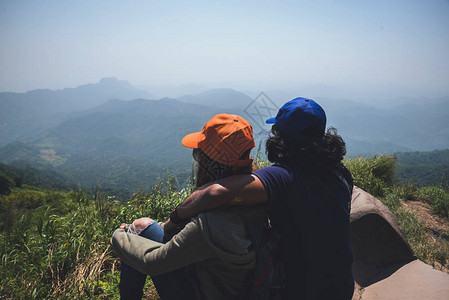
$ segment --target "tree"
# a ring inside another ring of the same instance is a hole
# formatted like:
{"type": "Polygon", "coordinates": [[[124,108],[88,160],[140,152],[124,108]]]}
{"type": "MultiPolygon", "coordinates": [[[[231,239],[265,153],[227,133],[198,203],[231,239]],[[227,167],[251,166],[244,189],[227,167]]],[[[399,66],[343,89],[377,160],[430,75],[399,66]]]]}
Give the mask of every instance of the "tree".
{"type": "Polygon", "coordinates": [[[12,180],[5,175],[4,174],[0,174],[0,194],[8,194],[11,192],[11,188],[13,188],[15,184],[14,183],[12,180]]]}

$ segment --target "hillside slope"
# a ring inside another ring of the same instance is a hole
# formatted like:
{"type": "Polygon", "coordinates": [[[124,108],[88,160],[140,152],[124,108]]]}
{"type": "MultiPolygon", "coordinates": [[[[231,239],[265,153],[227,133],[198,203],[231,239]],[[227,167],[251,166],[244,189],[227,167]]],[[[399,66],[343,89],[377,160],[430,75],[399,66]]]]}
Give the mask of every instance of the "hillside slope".
{"type": "Polygon", "coordinates": [[[449,187],[449,149],[438,150],[427,152],[401,152],[393,154],[397,157],[398,166],[396,174],[397,178],[403,182],[409,182],[422,185],[432,185],[445,187],[449,187]]]}
{"type": "Polygon", "coordinates": [[[205,122],[220,111],[216,108],[183,103],[173,99],[153,100],[138,99],[129,101],[112,100],[93,109],[82,112],[58,125],[26,139],[26,143],[12,143],[0,149],[0,162],[23,168],[34,167],[59,172],[73,184],[79,183],[84,187],[93,187],[98,183],[103,187],[137,190],[143,186],[147,189],[153,185],[168,172],[177,175],[182,185],[189,178],[191,163],[191,150],[181,146],[181,140],[186,134],[200,130],[205,122]]]}

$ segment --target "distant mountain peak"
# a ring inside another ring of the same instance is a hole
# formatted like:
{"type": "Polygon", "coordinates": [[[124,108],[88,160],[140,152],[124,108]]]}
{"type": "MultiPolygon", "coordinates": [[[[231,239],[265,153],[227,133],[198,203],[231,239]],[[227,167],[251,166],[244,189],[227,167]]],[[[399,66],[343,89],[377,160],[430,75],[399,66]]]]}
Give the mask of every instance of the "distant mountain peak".
{"type": "Polygon", "coordinates": [[[131,85],[128,81],[124,80],[118,80],[117,78],[113,77],[104,77],[103,79],[102,77],[98,83],[98,84],[104,86],[119,86],[127,88],[135,89],[135,87],[131,85]]]}
{"type": "Polygon", "coordinates": [[[120,81],[115,77],[104,77],[100,79],[99,83],[117,82],[120,81]]]}

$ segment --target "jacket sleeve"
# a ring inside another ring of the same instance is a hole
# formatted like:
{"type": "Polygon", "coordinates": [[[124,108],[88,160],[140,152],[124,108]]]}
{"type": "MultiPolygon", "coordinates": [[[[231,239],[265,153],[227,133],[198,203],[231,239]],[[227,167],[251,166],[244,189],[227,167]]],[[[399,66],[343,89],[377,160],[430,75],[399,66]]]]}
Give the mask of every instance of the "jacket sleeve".
{"type": "Polygon", "coordinates": [[[122,229],[117,229],[112,236],[112,246],[115,251],[122,261],[142,273],[150,275],[157,275],[169,272],[197,262],[209,259],[216,257],[216,255],[206,241],[196,220],[188,223],[183,230],[176,235],[166,244],[162,244],[143,237],[127,233],[122,229]]]}

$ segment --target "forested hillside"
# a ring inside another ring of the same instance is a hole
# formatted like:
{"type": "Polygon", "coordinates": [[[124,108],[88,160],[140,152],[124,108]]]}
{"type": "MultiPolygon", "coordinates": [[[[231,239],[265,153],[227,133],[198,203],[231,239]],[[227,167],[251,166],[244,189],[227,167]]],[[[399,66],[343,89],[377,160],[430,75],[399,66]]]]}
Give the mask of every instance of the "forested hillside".
{"type": "MultiPolygon", "coordinates": [[[[272,115],[287,99],[278,99],[273,103],[268,97],[252,99],[243,93],[232,89],[214,89],[195,94],[182,96],[177,99],[163,98],[159,100],[148,100],[151,96],[150,92],[137,89],[127,82],[111,78],[106,78],[95,84],[84,85],[74,88],[53,91],[47,90],[37,90],[24,93],[0,93],[0,162],[33,173],[41,173],[40,179],[48,175],[53,179],[45,181],[48,187],[73,188],[79,185],[86,191],[91,191],[98,185],[104,190],[111,190],[125,200],[135,190],[149,191],[154,184],[168,172],[176,176],[180,187],[188,181],[192,161],[190,151],[179,143],[185,134],[201,130],[204,123],[217,113],[233,113],[241,115],[253,123],[257,143],[263,142],[271,126],[265,124],[264,120],[272,115]],[[267,109],[268,101],[272,107],[267,109]]],[[[315,99],[322,104],[326,112],[329,126],[336,126],[347,144],[348,156],[390,154],[400,151],[444,149],[449,147],[448,124],[449,116],[448,99],[403,99],[400,105],[390,107],[378,108],[348,100],[326,99],[315,99]],[[432,103],[429,109],[426,103],[432,103]]],[[[444,181],[443,175],[447,170],[445,163],[414,162],[401,162],[403,154],[398,154],[399,165],[398,178],[424,184],[434,184],[444,181]]]]}
{"type": "Polygon", "coordinates": [[[397,178],[403,182],[409,182],[420,185],[433,185],[445,187],[448,187],[449,183],[449,149],[437,150],[429,152],[401,152],[395,154],[398,164],[398,166],[396,174],[397,178]]]}
{"type": "Polygon", "coordinates": [[[142,189],[149,190],[166,172],[172,172],[183,184],[189,178],[191,163],[191,151],[181,145],[182,136],[201,129],[203,124],[213,115],[219,112],[217,109],[188,104],[171,99],[164,99],[159,101],[145,100],[122,101],[113,100],[83,114],[61,123],[53,128],[27,138],[25,142],[14,142],[0,149],[0,162],[24,169],[38,169],[46,173],[60,173],[61,180],[66,182],[71,186],[79,183],[83,188],[91,189],[98,184],[103,188],[119,189],[129,191],[142,189]]]}

